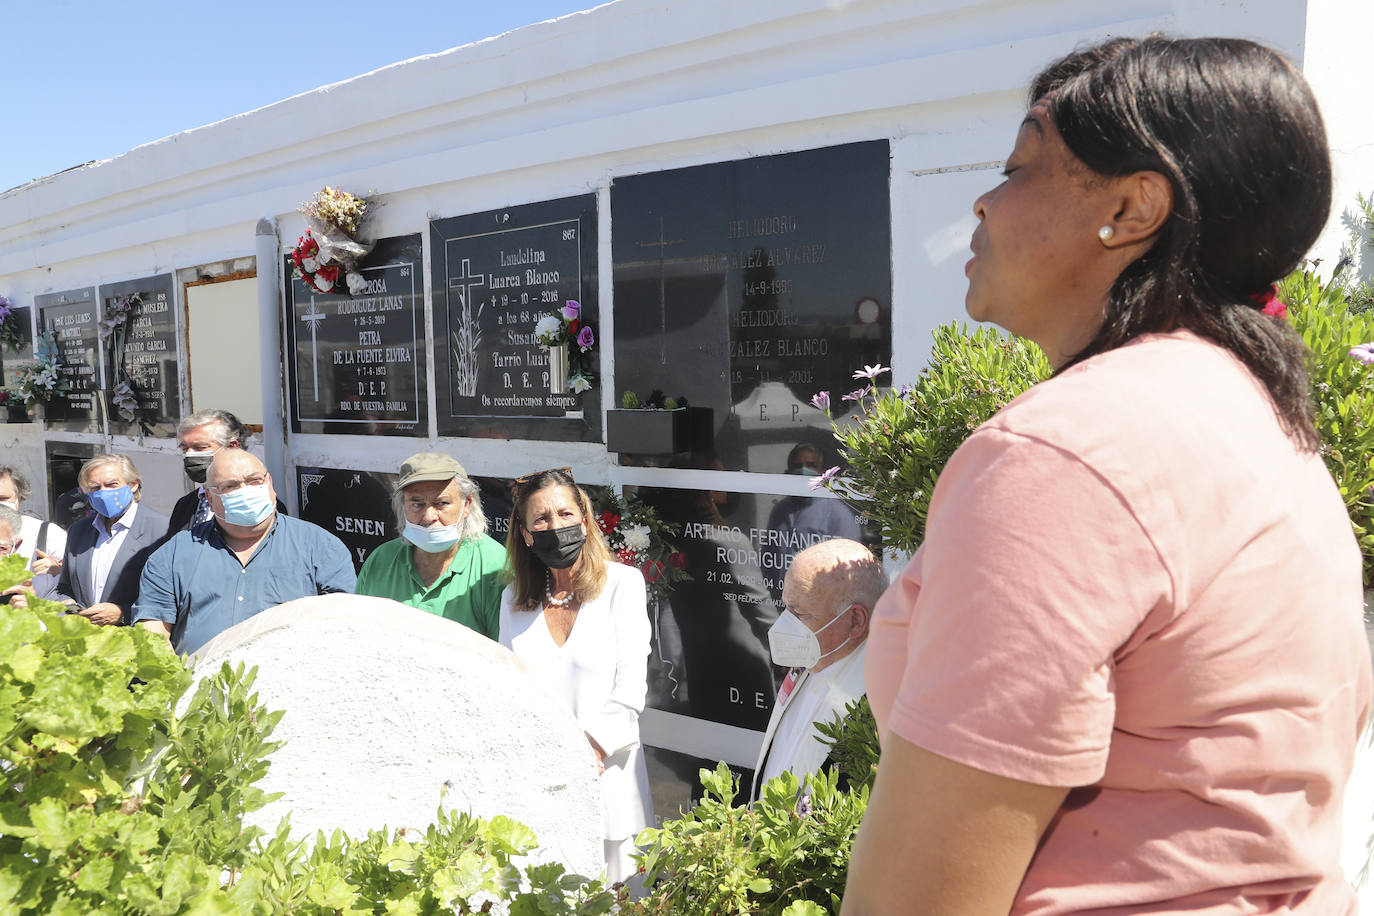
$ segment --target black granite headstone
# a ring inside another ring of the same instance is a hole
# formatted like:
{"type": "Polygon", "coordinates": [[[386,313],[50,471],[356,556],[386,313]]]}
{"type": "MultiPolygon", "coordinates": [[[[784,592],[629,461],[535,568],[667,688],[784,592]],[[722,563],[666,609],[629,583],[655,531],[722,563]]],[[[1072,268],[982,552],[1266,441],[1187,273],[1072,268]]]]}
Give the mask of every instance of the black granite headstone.
{"type": "MultiPolygon", "coordinates": [[[[599,381],[584,393],[551,394],[548,352],[534,340],[534,327],[541,317],[559,311],[569,299],[580,302],[582,319],[598,333],[596,254],[597,225],[595,196],[587,195],[432,221],[430,225],[432,274],[435,279],[434,327],[439,435],[600,441],[599,381]]],[[[596,366],[603,341],[597,340],[591,355],[596,366]]]]}
{"type": "Polygon", "coordinates": [[[38,313],[39,333],[52,333],[63,365],[62,372],[68,383],[68,393],[49,402],[43,408],[44,419],[49,428],[72,432],[103,432],[99,392],[100,378],[98,315],[94,288],[88,288],[37,295],[34,300],[38,313]]]}
{"type": "Polygon", "coordinates": [[[427,432],[427,401],[425,386],[424,298],[420,234],[380,239],[359,268],[368,285],[357,297],[345,292],[321,293],[292,278],[287,263],[289,327],[286,346],[290,359],[289,388],[292,428],[296,432],[421,436],[427,432]]]}
{"type": "Polygon", "coordinates": [[[112,434],[173,437],[180,414],[180,392],[177,321],[174,303],[172,274],[162,275],[100,286],[101,318],[110,317],[119,303],[130,302],[131,306],[123,323],[111,331],[102,342],[105,354],[105,397],[112,434]],[[133,403],[119,404],[121,383],[127,384],[133,403]]]}
{"type": "Polygon", "coordinates": [[[842,395],[861,386],[852,373],[866,365],[890,365],[891,252],[888,142],[874,141],[619,178],[612,185],[616,395],[629,388],[643,397],[654,389],[715,410],[715,453],[698,455],[694,466],[765,472],[783,472],[781,456],[798,442],[830,440],[829,420],[809,403],[817,391],[828,390],[838,416],[849,408],[842,395]]]}
{"type": "Polygon", "coordinates": [[[772,665],[766,633],[780,612],[784,578],[794,556],[804,548],[835,537],[868,540],[858,517],[840,501],[822,497],[802,497],[641,487],[639,495],[680,532],[676,539],[693,580],[675,585],[666,601],[651,602],[650,615],[655,635],[650,660],[649,707],[749,729],[765,729],[782,672],[772,665]]]}
{"type": "Polygon", "coordinates": [[[384,542],[398,536],[390,495],[397,479],[397,474],[353,470],[298,466],[296,471],[301,519],[318,525],[336,536],[347,546],[356,570],[360,569],[369,554],[384,542]]]}
{"type": "MultiPolygon", "coordinates": [[[[0,384],[8,389],[16,383],[18,366],[34,357],[34,346],[32,320],[33,308],[26,306],[11,305],[9,321],[13,322],[17,340],[13,348],[7,345],[0,345],[0,384]]],[[[22,401],[17,399],[7,400],[5,406],[0,407],[0,422],[5,422],[6,418],[21,420],[25,418],[25,412],[22,407],[22,401]]]]}

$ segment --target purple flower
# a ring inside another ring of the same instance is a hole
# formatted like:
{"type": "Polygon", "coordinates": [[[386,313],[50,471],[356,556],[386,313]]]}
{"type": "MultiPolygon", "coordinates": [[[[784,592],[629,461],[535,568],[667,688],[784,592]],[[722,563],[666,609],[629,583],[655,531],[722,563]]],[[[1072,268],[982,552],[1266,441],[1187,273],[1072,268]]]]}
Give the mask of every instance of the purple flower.
{"type": "Polygon", "coordinates": [[[583,326],[577,337],[577,344],[584,350],[590,349],[593,345],[594,341],[594,337],[592,329],[588,326],[583,326]]]}
{"type": "Polygon", "coordinates": [[[811,404],[818,409],[829,411],[830,407],[830,397],[828,391],[821,391],[811,397],[811,404]]]}
{"type": "Polygon", "coordinates": [[[1365,365],[1374,365],[1374,342],[1357,345],[1348,352],[1350,356],[1365,365]]]}
{"type": "Polygon", "coordinates": [[[809,817],[813,811],[812,799],[811,794],[807,792],[803,789],[799,794],[796,804],[796,813],[799,817],[804,818],[809,817]]]}
{"type": "Polygon", "coordinates": [[[879,375],[891,371],[891,367],[885,367],[880,364],[876,364],[871,366],[865,366],[863,370],[856,370],[852,377],[856,379],[865,378],[873,381],[879,375]]]}
{"type": "Polygon", "coordinates": [[[840,466],[833,466],[809,481],[809,488],[814,491],[827,486],[832,482],[840,470],[840,466]]]}
{"type": "Polygon", "coordinates": [[[564,319],[570,322],[578,319],[580,312],[580,304],[575,300],[568,300],[561,311],[564,319]]]}
{"type": "Polygon", "coordinates": [[[841,400],[852,401],[859,401],[873,390],[872,385],[864,388],[853,391],[843,396],[841,400]]]}
{"type": "Polygon", "coordinates": [[[915,391],[914,385],[903,385],[899,392],[899,397],[905,400],[911,398],[915,391]]]}

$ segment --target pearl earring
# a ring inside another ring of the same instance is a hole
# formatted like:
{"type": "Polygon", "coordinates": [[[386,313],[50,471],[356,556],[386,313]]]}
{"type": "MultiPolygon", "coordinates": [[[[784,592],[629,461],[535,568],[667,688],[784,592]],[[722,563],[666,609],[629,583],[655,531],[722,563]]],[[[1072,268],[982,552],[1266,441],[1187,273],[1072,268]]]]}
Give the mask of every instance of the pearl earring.
{"type": "Polygon", "coordinates": [[[1098,236],[1101,241],[1106,242],[1112,239],[1114,235],[1114,228],[1109,225],[1103,225],[1098,231],[1098,236]]]}

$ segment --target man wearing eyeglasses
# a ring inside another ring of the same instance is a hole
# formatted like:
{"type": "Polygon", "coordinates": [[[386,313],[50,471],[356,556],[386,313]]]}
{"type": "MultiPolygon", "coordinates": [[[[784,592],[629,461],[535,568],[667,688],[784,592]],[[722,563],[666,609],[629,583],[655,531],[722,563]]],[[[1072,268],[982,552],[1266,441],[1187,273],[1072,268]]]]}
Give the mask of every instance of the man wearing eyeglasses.
{"type": "Polygon", "coordinates": [[[312,595],[355,590],[355,574],[346,546],[323,528],[278,513],[271,476],[257,457],[241,449],[224,449],[216,454],[207,472],[206,487],[213,518],[175,535],[147,561],[132,616],[137,624],[167,636],[178,653],[193,653],[222,631],[266,609],[291,600],[312,595]]]}

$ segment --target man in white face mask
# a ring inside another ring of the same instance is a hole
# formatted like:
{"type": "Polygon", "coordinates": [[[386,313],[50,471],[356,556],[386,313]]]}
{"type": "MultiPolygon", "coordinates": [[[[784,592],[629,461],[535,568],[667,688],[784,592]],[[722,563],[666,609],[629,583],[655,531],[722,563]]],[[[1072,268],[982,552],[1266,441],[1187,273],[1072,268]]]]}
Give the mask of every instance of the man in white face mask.
{"type": "Polygon", "coordinates": [[[789,668],[767,727],[756,766],[751,798],[758,798],[762,785],[787,770],[800,778],[820,770],[828,752],[814,723],[828,723],[864,694],[864,651],[872,608],[888,584],[880,563],[869,550],[857,541],[839,538],[816,543],[796,555],[785,577],[782,598],[785,609],[768,634],[773,663],[789,668]]]}
{"type": "Polygon", "coordinates": [[[237,448],[218,451],[209,467],[206,484],[214,520],[175,534],[149,558],[143,572],[132,618],[139,625],[168,636],[177,652],[193,653],[220,632],[268,608],[304,596],[354,590],[355,574],[348,550],[338,538],[316,525],[279,514],[271,476],[257,456],[237,448]]]}
{"type": "Polygon", "coordinates": [[[456,459],[438,452],[424,452],[410,457],[402,464],[393,500],[400,536],[379,546],[367,559],[359,573],[357,593],[389,598],[460,623],[492,639],[497,639],[506,555],[505,548],[486,533],[487,524],[477,487],[456,459]]]}

